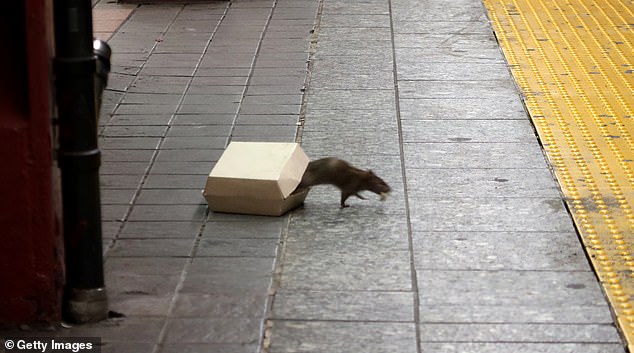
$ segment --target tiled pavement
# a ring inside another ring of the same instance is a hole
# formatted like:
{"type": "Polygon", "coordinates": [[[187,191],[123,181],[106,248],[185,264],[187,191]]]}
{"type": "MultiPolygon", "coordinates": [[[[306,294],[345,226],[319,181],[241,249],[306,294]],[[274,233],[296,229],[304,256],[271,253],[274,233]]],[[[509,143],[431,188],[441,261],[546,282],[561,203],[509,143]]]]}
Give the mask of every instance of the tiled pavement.
{"type": "Polygon", "coordinates": [[[118,28],[129,16],[137,6],[132,4],[119,4],[114,0],[103,1],[97,0],[91,0],[93,5],[93,31],[94,37],[103,40],[108,40],[118,28]]]}
{"type": "Polygon", "coordinates": [[[208,4],[140,6],[109,40],[114,52],[112,81],[106,96],[101,144],[104,157],[102,172],[104,227],[108,244],[106,266],[111,309],[126,315],[117,328],[127,330],[128,322],[151,323],[132,338],[114,339],[111,349],[156,352],[257,352],[263,336],[263,318],[270,306],[271,276],[285,219],[208,214],[201,193],[207,175],[231,136],[231,140],[294,141],[307,73],[308,48],[317,10],[315,1],[290,1],[212,2],[208,4]]]}
{"type": "Polygon", "coordinates": [[[476,0],[448,1],[378,0],[360,2],[325,0],[318,25],[302,138],[303,147],[311,157],[336,155],[373,169],[394,187],[393,196],[383,205],[375,201],[354,203],[353,209],[341,211],[334,208],[336,198],[328,188],[311,190],[305,209],[292,213],[279,264],[273,307],[266,342],[271,352],[623,352],[606,303],[582,250],[492,32],[482,4],[476,0]]]}
{"type": "Polygon", "coordinates": [[[103,337],[105,352],[339,352],[624,352],[605,301],[590,269],[487,20],[485,10],[478,0],[443,1],[439,0],[240,0],[179,5],[141,5],[111,38],[113,68],[101,118],[102,186],[107,286],[112,310],[125,314],[125,318],[58,331],[54,334],[103,337]],[[200,192],[207,174],[230,139],[250,141],[300,141],[311,158],[334,155],[375,171],[395,189],[386,202],[351,200],[351,208],[339,210],[337,192],[329,187],[314,187],[302,209],[280,218],[208,213],[200,192]]]}

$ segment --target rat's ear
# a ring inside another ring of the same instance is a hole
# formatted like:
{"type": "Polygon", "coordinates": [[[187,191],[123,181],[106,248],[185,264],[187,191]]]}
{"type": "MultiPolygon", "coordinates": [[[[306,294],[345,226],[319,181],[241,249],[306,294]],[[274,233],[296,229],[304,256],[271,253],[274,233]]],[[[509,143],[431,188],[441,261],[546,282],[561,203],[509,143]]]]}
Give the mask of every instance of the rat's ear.
{"type": "Polygon", "coordinates": [[[375,175],[371,169],[368,169],[367,172],[371,175],[375,175]]]}

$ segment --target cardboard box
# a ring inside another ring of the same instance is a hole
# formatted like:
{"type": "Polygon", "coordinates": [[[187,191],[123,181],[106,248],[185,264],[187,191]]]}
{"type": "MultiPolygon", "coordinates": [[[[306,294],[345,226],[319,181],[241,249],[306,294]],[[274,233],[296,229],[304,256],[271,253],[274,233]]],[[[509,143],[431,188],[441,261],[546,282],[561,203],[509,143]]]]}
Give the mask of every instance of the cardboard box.
{"type": "Polygon", "coordinates": [[[296,190],[310,160],[297,143],[239,142],[231,142],[209,174],[203,194],[207,201],[211,210],[221,212],[279,216],[302,204],[310,189],[296,190]]]}

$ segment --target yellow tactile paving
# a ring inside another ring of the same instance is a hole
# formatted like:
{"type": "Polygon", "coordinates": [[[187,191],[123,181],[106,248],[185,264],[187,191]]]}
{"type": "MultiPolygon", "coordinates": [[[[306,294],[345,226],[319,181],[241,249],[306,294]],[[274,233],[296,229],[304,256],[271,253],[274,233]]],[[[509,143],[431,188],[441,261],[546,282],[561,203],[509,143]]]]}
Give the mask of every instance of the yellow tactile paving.
{"type": "Polygon", "coordinates": [[[559,182],[589,257],[609,299],[630,352],[634,352],[634,209],[634,36],[634,0],[484,0],[497,36],[513,74],[525,98],[525,102],[559,182]]]}

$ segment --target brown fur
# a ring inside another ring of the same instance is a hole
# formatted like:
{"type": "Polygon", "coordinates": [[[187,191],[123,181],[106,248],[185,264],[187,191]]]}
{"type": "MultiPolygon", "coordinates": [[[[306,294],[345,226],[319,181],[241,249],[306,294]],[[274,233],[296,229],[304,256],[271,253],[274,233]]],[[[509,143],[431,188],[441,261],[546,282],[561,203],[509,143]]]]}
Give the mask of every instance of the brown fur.
{"type": "Polygon", "coordinates": [[[330,184],[338,187],[341,191],[341,208],[348,207],[345,202],[350,196],[354,195],[361,199],[366,199],[358,193],[365,190],[373,192],[377,194],[384,194],[391,191],[390,187],[370,170],[365,171],[354,167],[345,161],[334,157],[329,157],[310,162],[306,170],[300,183],[299,188],[323,184],[330,184]]]}

